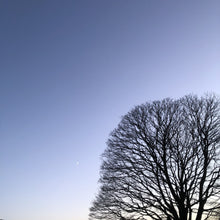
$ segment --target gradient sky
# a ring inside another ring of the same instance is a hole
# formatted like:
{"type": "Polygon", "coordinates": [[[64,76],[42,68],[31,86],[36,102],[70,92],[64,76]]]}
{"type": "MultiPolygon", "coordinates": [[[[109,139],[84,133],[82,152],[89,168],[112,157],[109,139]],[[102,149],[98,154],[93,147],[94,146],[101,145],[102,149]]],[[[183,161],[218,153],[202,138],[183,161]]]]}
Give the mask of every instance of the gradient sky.
{"type": "Polygon", "coordinates": [[[109,133],[116,127],[122,116],[134,106],[148,101],[168,97],[177,98],[190,93],[201,95],[209,91],[220,95],[220,0],[189,0],[183,1],[171,0],[77,0],[21,0],[17,1],[0,0],[0,193],[0,218],[11,220],[87,220],[89,207],[98,189],[99,168],[101,163],[100,155],[104,151],[109,133]]]}

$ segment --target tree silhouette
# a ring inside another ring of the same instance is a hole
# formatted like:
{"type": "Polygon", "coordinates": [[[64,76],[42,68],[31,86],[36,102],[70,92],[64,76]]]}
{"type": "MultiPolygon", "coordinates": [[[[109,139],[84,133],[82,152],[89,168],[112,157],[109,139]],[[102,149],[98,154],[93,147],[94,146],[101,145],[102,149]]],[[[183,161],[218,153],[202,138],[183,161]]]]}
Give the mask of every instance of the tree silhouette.
{"type": "Polygon", "coordinates": [[[144,104],[136,107],[123,117],[117,128],[112,132],[107,143],[107,148],[102,156],[103,160],[100,181],[101,185],[100,190],[94,201],[90,211],[90,219],[124,219],[146,219],[149,217],[156,220],[168,219],[185,220],[207,218],[219,208],[218,200],[220,195],[220,186],[219,182],[220,176],[219,150],[220,138],[220,127],[219,100],[213,95],[199,98],[196,96],[186,96],[177,100],[167,99],[144,104]]]}

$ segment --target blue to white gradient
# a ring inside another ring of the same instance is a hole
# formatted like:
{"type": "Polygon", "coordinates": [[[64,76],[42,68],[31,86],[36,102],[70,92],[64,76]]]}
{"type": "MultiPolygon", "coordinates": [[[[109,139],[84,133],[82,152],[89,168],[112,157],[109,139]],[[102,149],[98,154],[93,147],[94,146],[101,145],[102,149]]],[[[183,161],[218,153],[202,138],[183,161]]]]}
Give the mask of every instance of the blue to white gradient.
{"type": "Polygon", "coordinates": [[[11,220],[87,220],[90,205],[98,189],[99,168],[101,163],[100,156],[106,147],[105,143],[109,134],[117,125],[122,115],[126,114],[133,106],[147,101],[169,97],[177,98],[190,93],[201,95],[207,92],[220,93],[220,0],[185,1],[143,0],[136,1],[124,0],[48,0],[16,1],[0,0],[0,7],[0,199],[0,218],[11,220]]]}

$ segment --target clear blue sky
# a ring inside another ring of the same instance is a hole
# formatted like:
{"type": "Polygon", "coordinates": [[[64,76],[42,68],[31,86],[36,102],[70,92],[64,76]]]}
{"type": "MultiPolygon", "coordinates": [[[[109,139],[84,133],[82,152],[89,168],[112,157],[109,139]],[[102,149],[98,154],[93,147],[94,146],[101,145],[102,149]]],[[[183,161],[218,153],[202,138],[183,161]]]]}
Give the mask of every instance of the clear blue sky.
{"type": "Polygon", "coordinates": [[[169,97],[177,98],[189,93],[202,94],[209,92],[220,94],[220,0],[173,1],[167,0],[77,0],[21,0],[17,1],[1,0],[0,5],[0,194],[0,218],[11,220],[88,220],[88,210],[98,188],[99,168],[101,163],[100,155],[106,147],[105,143],[111,130],[116,127],[122,115],[126,114],[133,106],[147,101],[169,97]]]}

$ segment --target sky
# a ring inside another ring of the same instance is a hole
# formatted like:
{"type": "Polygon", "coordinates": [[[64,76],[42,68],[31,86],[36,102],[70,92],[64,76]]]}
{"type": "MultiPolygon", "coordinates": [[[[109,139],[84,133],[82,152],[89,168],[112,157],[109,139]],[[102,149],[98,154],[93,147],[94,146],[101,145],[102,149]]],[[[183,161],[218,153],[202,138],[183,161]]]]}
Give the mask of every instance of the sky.
{"type": "Polygon", "coordinates": [[[101,155],[106,147],[106,142],[111,131],[116,128],[122,117],[136,105],[149,101],[160,100],[167,97],[178,98],[191,93],[199,95],[209,92],[220,93],[220,0],[188,0],[184,1],[168,0],[46,0],[0,0],[0,199],[0,218],[7,220],[87,220],[90,206],[98,190],[99,169],[101,164],[101,155]]]}

